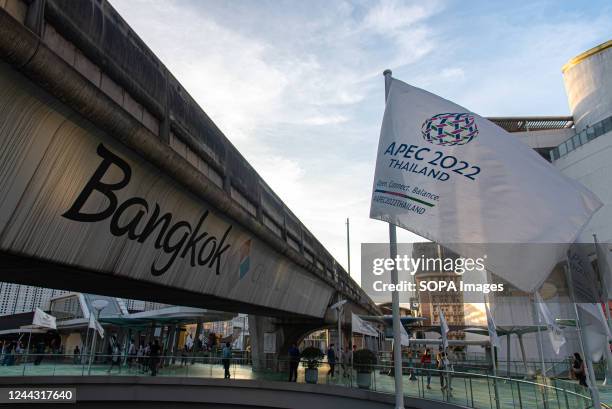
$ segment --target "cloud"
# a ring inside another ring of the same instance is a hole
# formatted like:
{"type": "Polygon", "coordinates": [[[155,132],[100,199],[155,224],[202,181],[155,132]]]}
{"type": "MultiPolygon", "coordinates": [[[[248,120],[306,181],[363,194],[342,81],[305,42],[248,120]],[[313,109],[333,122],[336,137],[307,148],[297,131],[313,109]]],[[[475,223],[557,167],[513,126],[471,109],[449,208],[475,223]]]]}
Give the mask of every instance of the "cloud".
{"type": "Polygon", "coordinates": [[[385,0],[379,2],[376,6],[372,7],[364,19],[364,23],[365,27],[380,33],[395,36],[402,30],[411,25],[421,21],[434,14],[438,6],[437,2],[423,2],[415,4],[408,4],[395,0],[385,0]]]}
{"type": "MultiPolygon", "coordinates": [[[[431,50],[429,30],[419,24],[435,13],[437,5],[406,4],[385,1],[373,4],[313,2],[304,7],[279,3],[259,7],[241,4],[239,14],[231,2],[222,7],[217,2],[147,2],[145,7],[139,2],[116,0],[113,5],[171,71],[288,206],[341,263],[346,265],[345,219],[351,217],[353,274],[359,280],[359,246],[361,242],[386,241],[388,233],[386,224],[368,219],[374,157],[382,108],[382,70],[390,66],[399,66],[419,59],[431,50]],[[373,113],[368,106],[373,97],[379,102],[373,113]]],[[[399,236],[414,240],[415,236],[401,232],[399,236]]]]}
{"type": "Polygon", "coordinates": [[[322,116],[316,116],[304,119],[303,123],[309,125],[315,125],[319,126],[321,125],[338,124],[346,122],[350,119],[345,116],[341,115],[336,115],[326,116],[320,115],[322,116]]]}
{"type": "MultiPolygon", "coordinates": [[[[214,0],[141,2],[130,0],[112,0],[112,4],[158,56],[288,206],[341,263],[346,266],[345,219],[351,218],[352,273],[357,280],[360,276],[359,243],[388,241],[388,225],[368,218],[374,164],[384,104],[382,70],[392,68],[396,76],[484,114],[499,115],[565,113],[567,108],[559,69],[563,62],[609,33],[610,10],[562,14],[555,4],[542,3],[505,7],[482,7],[482,3],[448,8],[445,1],[426,2],[387,0],[377,2],[312,0],[307,2],[219,2],[214,0]]],[[[414,241],[419,237],[398,228],[399,241],[414,241]]]]}

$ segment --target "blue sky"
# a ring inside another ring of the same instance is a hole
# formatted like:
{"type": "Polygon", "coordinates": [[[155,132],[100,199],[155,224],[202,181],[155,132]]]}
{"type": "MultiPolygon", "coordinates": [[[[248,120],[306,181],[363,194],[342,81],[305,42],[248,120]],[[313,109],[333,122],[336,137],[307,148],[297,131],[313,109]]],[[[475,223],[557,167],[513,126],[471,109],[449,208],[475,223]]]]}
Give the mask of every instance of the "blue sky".
{"type": "MultiPolygon", "coordinates": [[[[606,1],[571,2],[553,1],[350,1],[158,1],[111,0],[112,4],[172,72],[289,207],[341,263],[346,266],[345,218],[351,217],[352,275],[359,280],[359,243],[387,241],[387,224],[368,219],[375,156],[384,105],[382,70],[391,68],[396,78],[438,94],[485,116],[564,115],[569,113],[561,72],[562,65],[575,55],[612,38],[612,4],[606,1]]],[[[401,241],[414,241],[418,237],[404,230],[398,234],[401,241]]]]}

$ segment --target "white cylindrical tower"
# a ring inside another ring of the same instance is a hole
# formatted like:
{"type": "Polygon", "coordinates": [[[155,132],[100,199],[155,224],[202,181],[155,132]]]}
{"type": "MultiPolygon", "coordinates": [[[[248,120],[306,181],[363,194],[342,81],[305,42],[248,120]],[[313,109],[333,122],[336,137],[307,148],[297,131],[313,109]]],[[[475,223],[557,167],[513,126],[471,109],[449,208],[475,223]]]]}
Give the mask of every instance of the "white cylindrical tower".
{"type": "Polygon", "coordinates": [[[575,57],[562,67],[562,71],[570,108],[575,122],[576,131],[579,132],[612,115],[612,39],[575,57]]]}

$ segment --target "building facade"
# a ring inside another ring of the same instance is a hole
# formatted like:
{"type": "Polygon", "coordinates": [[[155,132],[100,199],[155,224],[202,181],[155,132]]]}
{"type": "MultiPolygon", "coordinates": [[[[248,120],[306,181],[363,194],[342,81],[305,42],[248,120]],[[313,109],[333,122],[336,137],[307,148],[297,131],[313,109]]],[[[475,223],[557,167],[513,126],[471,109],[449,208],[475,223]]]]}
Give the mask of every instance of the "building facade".
{"type": "MultiPolygon", "coordinates": [[[[449,327],[463,327],[465,324],[465,307],[463,295],[460,291],[440,291],[436,292],[426,291],[418,291],[418,297],[419,313],[421,317],[426,318],[422,325],[440,327],[440,311],[443,311],[445,317],[449,327]]],[[[413,246],[413,257],[417,257],[422,255],[428,258],[442,259],[449,258],[455,258],[459,256],[435,243],[415,243],[413,246]]],[[[415,275],[417,288],[421,281],[437,281],[454,282],[458,289],[461,276],[451,271],[428,271],[418,270],[415,275]]],[[[448,339],[464,339],[466,334],[462,331],[456,330],[451,330],[448,335],[448,339]]]]}
{"type": "MultiPolygon", "coordinates": [[[[603,204],[582,231],[576,241],[582,243],[593,243],[595,235],[610,251],[612,240],[612,184],[610,180],[612,168],[612,39],[575,57],[561,68],[571,116],[565,117],[489,118],[494,122],[512,133],[538,152],[562,173],[579,182],[597,195],[603,204]]],[[[496,299],[494,315],[498,325],[535,325],[538,321],[530,298],[527,294],[519,295],[505,299],[496,299]]],[[[565,281],[563,277],[551,277],[540,290],[553,315],[558,318],[574,319],[573,305],[569,303],[567,285],[561,283],[565,281]]],[[[557,356],[551,347],[548,334],[541,334],[544,359],[552,361],[562,359],[579,350],[578,341],[574,331],[564,331],[568,341],[557,356]]],[[[539,342],[537,333],[531,333],[524,336],[526,353],[530,359],[538,359],[539,342]]],[[[514,360],[520,357],[520,349],[516,338],[512,338],[510,351],[514,360]]],[[[503,336],[500,350],[502,358],[506,356],[507,339],[503,336]]],[[[608,262],[612,261],[608,253],[608,262]]],[[[553,275],[563,274],[557,271],[553,275]]]]}
{"type": "Polygon", "coordinates": [[[10,283],[0,282],[0,316],[34,311],[37,307],[46,310],[49,308],[49,303],[52,298],[69,293],[68,291],[46,288],[10,283]]]}

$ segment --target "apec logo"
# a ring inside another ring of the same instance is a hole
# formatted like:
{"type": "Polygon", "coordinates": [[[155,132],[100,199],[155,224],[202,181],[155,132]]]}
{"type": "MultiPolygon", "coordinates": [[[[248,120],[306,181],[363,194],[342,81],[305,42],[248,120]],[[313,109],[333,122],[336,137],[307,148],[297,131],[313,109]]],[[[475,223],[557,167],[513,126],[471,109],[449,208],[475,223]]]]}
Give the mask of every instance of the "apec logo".
{"type": "Polygon", "coordinates": [[[423,139],[428,142],[437,145],[446,146],[465,145],[474,139],[478,134],[478,130],[473,115],[466,113],[442,113],[435,115],[424,122],[421,130],[423,139]]]}

